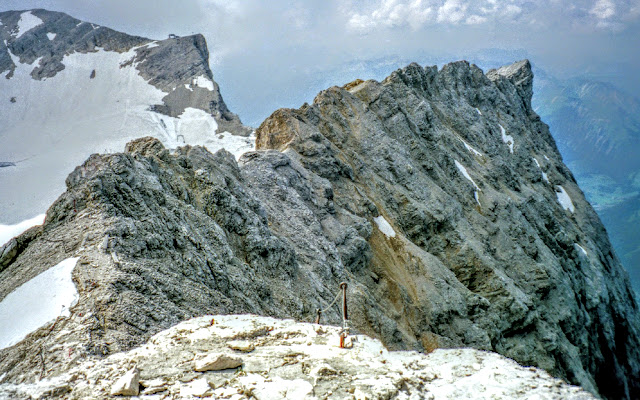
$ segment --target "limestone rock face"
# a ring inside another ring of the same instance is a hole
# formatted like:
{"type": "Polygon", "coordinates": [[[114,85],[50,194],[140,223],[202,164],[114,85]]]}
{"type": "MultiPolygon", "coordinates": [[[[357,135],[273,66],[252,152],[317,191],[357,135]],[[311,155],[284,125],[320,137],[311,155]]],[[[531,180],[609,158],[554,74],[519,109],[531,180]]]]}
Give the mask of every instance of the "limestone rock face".
{"type": "MultiPolygon", "coordinates": [[[[246,312],[304,319],[321,306],[321,298],[333,296],[321,281],[312,279],[311,273],[303,270],[290,243],[270,230],[266,211],[251,191],[233,155],[223,150],[212,154],[202,147],[182,147],[175,151],[166,150],[156,138],[143,138],[129,144],[126,153],[92,156],[67,177],[67,191],[50,209],[47,219],[36,235],[25,233],[16,240],[20,244],[7,251],[9,263],[1,273],[0,300],[16,288],[71,254],[77,254],[80,258],[72,275],[80,296],[71,318],[62,318],[27,337],[21,344],[0,351],[0,371],[8,371],[7,378],[20,383],[39,378],[42,372],[41,365],[53,365],[64,359],[61,369],[71,366],[83,357],[107,354],[137,345],[155,333],[188,318],[208,313],[229,313],[246,312]]],[[[346,277],[342,274],[335,278],[335,286],[346,277]]],[[[45,368],[43,376],[56,372],[45,368]]],[[[337,320],[336,310],[331,315],[337,320]]]]}
{"type": "MultiPolygon", "coordinates": [[[[337,295],[340,282],[346,282],[350,330],[376,337],[390,349],[429,351],[438,348],[465,347],[495,351],[525,365],[533,365],[606,398],[637,398],[640,390],[640,349],[638,309],[626,276],[597,217],[564,164],[547,129],[530,107],[532,75],[528,61],[487,73],[462,61],[438,69],[414,64],[397,71],[382,82],[359,82],[322,91],[311,105],[277,111],[258,128],[257,151],[244,154],[238,161],[224,149],[212,154],[204,148],[187,146],[168,151],[156,138],[142,138],[128,144],[125,153],[93,155],[66,178],[67,190],[49,209],[44,225],[36,233],[20,237],[0,275],[0,299],[41,272],[71,256],[80,257],[73,275],[80,297],[70,316],[41,328],[11,348],[0,350],[0,372],[5,382],[26,383],[72,370],[87,357],[99,357],[137,346],[159,331],[190,317],[206,314],[250,313],[314,321],[317,309],[325,309],[337,295]]],[[[335,305],[321,314],[324,323],[343,324],[340,311],[335,305]]],[[[268,334],[267,326],[260,325],[232,340],[251,340],[268,334]]],[[[177,365],[163,365],[163,376],[185,373],[177,365]]]]}
{"type": "Polygon", "coordinates": [[[242,358],[234,357],[223,354],[206,354],[196,359],[194,363],[194,370],[198,372],[212,371],[216,371],[236,368],[242,365],[242,358]]]}
{"type": "Polygon", "coordinates": [[[427,355],[414,352],[388,352],[379,341],[362,335],[354,336],[352,349],[339,349],[339,328],[249,315],[229,315],[194,318],[157,334],[142,346],[101,359],[91,358],[61,375],[32,384],[0,384],[0,398],[49,398],[54,393],[64,394],[64,399],[106,398],[111,386],[111,395],[138,395],[137,387],[143,388],[139,398],[191,399],[195,397],[221,399],[255,398],[259,400],[352,399],[485,399],[489,398],[524,399],[538,398],[564,400],[588,400],[596,398],[581,388],[569,385],[537,368],[520,366],[513,361],[493,353],[469,349],[437,350],[427,355]],[[193,371],[191,361],[202,350],[232,358],[242,357],[244,364],[242,370],[210,371],[193,371]],[[237,353],[227,348],[225,343],[230,339],[249,336],[256,350],[249,354],[237,353]],[[142,381],[135,380],[136,390],[116,390],[124,379],[129,383],[138,370],[142,381]],[[135,365],[125,376],[119,378],[119,372],[135,365]],[[215,318],[216,323],[211,326],[210,319],[215,318]]]}

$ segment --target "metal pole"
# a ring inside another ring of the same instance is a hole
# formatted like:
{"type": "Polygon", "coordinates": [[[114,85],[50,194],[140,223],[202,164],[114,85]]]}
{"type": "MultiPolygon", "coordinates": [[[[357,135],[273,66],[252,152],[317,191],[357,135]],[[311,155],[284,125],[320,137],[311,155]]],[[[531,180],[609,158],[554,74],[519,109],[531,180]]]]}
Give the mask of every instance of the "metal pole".
{"type": "Polygon", "coordinates": [[[342,282],[341,284],[340,282],[340,288],[342,289],[343,293],[343,302],[342,306],[343,316],[343,321],[348,321],[347,304],[346,292],[347,290],[347,284],[346,282],[342,282]]]}
{"type": "Polygon", "coordinates": [[[340,335],[340,339],[339,348],[345,348],[345,340],[348,335],[348,321],[347,300],[346,296],[347,286],[347,282],[341,282],[340,287],[342,290],[343,299],[342,304],[343,323],[343,327],[340,335]]]}

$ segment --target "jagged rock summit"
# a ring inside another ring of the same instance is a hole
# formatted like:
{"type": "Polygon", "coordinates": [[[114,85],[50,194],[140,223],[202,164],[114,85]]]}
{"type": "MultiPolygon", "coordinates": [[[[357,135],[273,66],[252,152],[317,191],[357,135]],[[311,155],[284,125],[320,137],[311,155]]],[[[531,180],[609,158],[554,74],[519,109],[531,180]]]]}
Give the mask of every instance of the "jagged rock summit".
{"type": "Polygon", "coordinates": [[[437,350],[427,355],[414,352],[388,352],[379,341],[361,335],[349,337],[354,341],[350,349],[338,348],[339,328],[249,315],[230,315],[225,316],[205,316],[188,320],[155,335],[146,344],[124,353],[118,353],[103,359],[89,359],[74,367],[68,373],[32,384],[0,384],[0,396],[19,398],[63,397],[67,399],[106,398],[110,395],[135,395],[142,399],[153,398],[191,399],[195,397],[211,398],[275,400],[330,399],[360,400],[390,398],[423,399],[485,399],[489,398],[581,400],[596,399],[579,387],[570,386],[537,368],[525,368],[510,360],[493,353],[469,349],[437,350]],[[235,360],[224,364],[202,362],[208,360],[235,360]]]}
{"type": "MultiPolygon", "coordinates": [[[[72,274],[79,297],[67,316],[34,331],[16,345],[1,350],[0,367],[5,383],[26,383],[64,373],[86,357],[127,350],[181,320],[204,314],[252,313],[310,321],[333,300],[340,282],[348,282],[349,313],[353,330],[378,338],[390,349],[431,351],[437,348],[470,347],[500,353],[524,365],[534,365],[606,399],[636,398],[640,392],[640,319],[627,276],[610,246],[605,230],[560,157],[547,127],[530,107],[532,74],[528,61],[486,73],[463,61],[436,68],[411,64],[381,81],[360,81],[322,91],[310,106],[278,110],[257,129],[257,151],[245,153],[238,161],[227,151],[212,153],[196,145],[167,150],[157,139],[143,138],[130,143],[124,153],[92,156],[67,177],[67,191],[50,207],[44,225],[30,230],[1,249],[0,298],[62,261],[78,259],[72,274]],[[73,363],[60,363],[70,352],[77,357],[73,363]]],[[[322,314],[328,324],[342,323],[337,308],[322,314]]]]}
{"type": "Polygon", "coordinates": [[[181,144],[202,144],[214,151],[223,146],[252,148],[252,142],[245,139],[251,132],[226,105],[209,66],[209,54],[204,37],[200,35],[155,40],[130,35],[77,19],[63,13],[37,9],[28,11],[10,11],[0,13],[0,118],[0,162],[7,165],[0,173],[0,186],[6,188],[0,201],[0,224],[13,223],[41,214],[64,189],[64,176],[91,153],[120,151],[125,143],[135,138],[150,135],[158,138],[167,146],[174,147],[181,144]]]}
{"type": "Polygon", "coordinates": [[[353,265],[355,274],[389,275],[397,316],[398,329],[428,343],[431,337],[420,332],[427,325],[440,345],[464,343],[495,350],[524,363],[538,365],[595,391],[598,385],[603,397],[637,397],[639,387],[638,310],[626,273],[612,250],[604,228],[567,169],[546,126],[531,108],[533,72],[527,60],[486,73],[465,61],[449,64],[440,69],[413,64],[394,73],[381,83],[357,81],[342,88],[333,87],[319,94],[312,105],[295,110],[278,110],[258,128],[257,149],[275,148],[299,159],[303,166],[330,181],[334,204],[344,209],[335,216],[343,222],[354,216],[391,222],[395,236],[366,237],[371,251],[363,269],[353,265]],[[435,265],[456,275],[454,282],[438,283],[432,270],[435,265]],[[434,288],[416,280],[416,276],[433,282],[434,288]],[[417,314],[425,315],[425,320],[405,317],[417,314]]]}

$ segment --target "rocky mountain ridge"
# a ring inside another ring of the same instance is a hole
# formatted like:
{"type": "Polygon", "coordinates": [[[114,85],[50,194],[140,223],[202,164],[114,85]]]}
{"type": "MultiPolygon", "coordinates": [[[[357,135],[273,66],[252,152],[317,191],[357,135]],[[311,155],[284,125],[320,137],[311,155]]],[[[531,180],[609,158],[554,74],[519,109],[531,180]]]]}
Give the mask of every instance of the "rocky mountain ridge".
{"type": "MultiPolygon", "coordinates": [[[[2,352],[0,371],[6,371],[5,382],[23,383],[65,371],[40,371],[37,367],[64,357],[64,343],[77,343],[78,358],[120,351],[141,344],[152,334],[190,317],[207,313],[254,313],[309,321],[332,300],[339,282],[348,281],[352,328],[380,339],[388,348],[423,350],[464,346],[498,352],[526,365],[535,365],[605,398],[635,398],[640,387],[639,314],[627,277],[612,249],[601,223],[562,160],[546,126],[531,108],[532,74],[528,60],[485,73],[466,62],[451,63],[440,69],[412,64],[381,81],[357,81],[321,92],[311,105],[277,111],[257,129],[257,151],[245,153],[238,161],[222,149],[214,154],[199,146],[167,150],[157,139],[147,138],[128,143],[125,153],[93,155],[67,178],[67,190],[50,208],[43,226],[33,229],[1,248],[0,299],[35,275],[71,256],[80,258],[72,274],[80,295],[70,318],[62,318],[2,352]],[[60,335],[60,345],[45,354],[39,351],[47,337],[60,335]]],[[[323,315],[329,323],[341,322],[336,310],[323,315]]]]}
{"type": "MultiPolygon", "coordinates": [[[[564,165],[547,127],[531,109],[532,73],[528,60],[486,73],[465,63],[452,63],[440,70],[411,65],[381,82],[354,82],[343,89],[333,88],[321,93],[310,107],[275,112],[258,130],[257,147],[296,151],[304,166],[331,181],[335,204],[342,198],[347,209],[361,215],[380,213],[413,243],[437,257],[470,292],[490,301],[491,306],[469,299],[467,317],[471,324],[459,332],[466,343],[476,341],[475,346],[488,346],[523,362],[566,370],[572,369],[566,355],[575,360],[590,352],[606,364],[615,359],[614,364],[635,352],[633,344],[621,352],[620,338],[630,330],[637,332],[636,316],[622,323],[622,336],[612,339],[610,348],[617,355],[605,356],[602,349],[605,334],[591,316],[595,310],[625,303],[627,311],[637,315],[637,306],[625,274],[593,209],[587,204],[570,171],[564,165]],[[502,308],[500,320],[486,320],[493,308],[502,308]],[[546,349],[544,357],[535,359],[537,347],[546,349]],[[354,207],[354,199],[375,205],[354,207]],[[564,362],[548,355],[556,352],[564,354],[564,362]],[[619,284],[605,284],[601,279],[615,279],[619,284]],[[605,305],[612,296],[621,299],[605,305]],[[492,338],[492,329],[503,332],[492,338]],[[565,293],[579,293],[576,298],[565,293]]],[[[397,280],[408,294],[414,292],[409,276],[422,275],[415,269],[397,280]]],[[[379,257],[388,266],[387,253],[400,253],[373,245],[373,266],[379,257]]],[[[605,376],[618,367],[586,367],[606,381],[619,379],[605,376]]],[[[434,294],[426,293],[401,302],[400,310],[434,294]]],[[[404,260],[416,260],[420,252],[411,249],[404,260]]],[[[569,372],[577,381],[582,372],[569,372]]],[[[445,336],[453,336],[449,325],[445,336]]],[[[606,323],[618,324],[606,316],[606,323]]],[[[624,396],[619,391],[612,398],[624,396]]]]}

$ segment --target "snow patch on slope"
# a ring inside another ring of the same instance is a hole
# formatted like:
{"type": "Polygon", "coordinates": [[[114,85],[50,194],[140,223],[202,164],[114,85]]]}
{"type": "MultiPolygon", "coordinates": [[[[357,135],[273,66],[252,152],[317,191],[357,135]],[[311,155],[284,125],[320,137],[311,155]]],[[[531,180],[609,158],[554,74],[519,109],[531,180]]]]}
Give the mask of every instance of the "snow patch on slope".
{"type": "Polygon", "coordinates": [[[475,182],[471,177],[467,170],[461,163],[456,160],[454,160],[456,166],[465,178],[471,182],[475,189],[474,193],[474,197],[478,204],[480,205],[478,193],[481,190],[475,182]]]}
{"type": "Polygon", "coordinates": [[[374,221],[378,227],[379,230],[388,237],[393,237],[397,236],[393,228],[385,218],[381,215],[379,216],[374,218],[374,221]]]}
{"type": "Polygon", "coordinates": [[[0,247],[6,243],[13,238],[21,234],[33,226],[42,225],[44,222],[46,214],[41,214],[37,216],[13,225],[6,225],[0,224],[0,247]]]}
{"type": "Polygon", "coordinates": [[[256,137],[255,133],[245,137],[234,135],[226,131],[217,135],[215,140],[208,140],[204,145],[209,151],[213,153],[223,148],[233,154],[236,158],[237,161],[244,153],[255,150],[255,143],[256,137]]]}
{"type": "Polygon", "coordinates": [[[34,15],[29,11],[28,11],[21,14],[20,18],[17,24],[17,32],[15,37],[18,38],[22,36],[23,34],[36,27],[42,24],[43,22],[41,19],[34,15]]]}
{"type": "Polygon", "coordinates": [[[566,191],[562,186],[558,185],[557,187],[556,185],[556,194],[558,202],[560,203],[563,208],[571,212],[572,214],[573,212],[574,214],[575,208],[569,195],[566,191]]]}
{"type": "Polygon", "coordinates": [[[214,118],[209,114],[202,110],[188,107],[182,114],[175,118],[167,116],[161,114],[153,113],[153,117],[158,120],[158,125],[162,128],[165,138],[165,142],[171,147],[186,144],[203,144],[211,138],[213,138],[217,128],[217,124],[214,118]]]}
{"type": "Polygon", "coordinates": [[[153,113],[153,117],[164,132],[165,142],[169,147],[174,147],[186,144],[195,145],[202,145],[213,153],[223,148],[231,153],[238,159],[246,152],[255,150],[255,134],[245,137],[233,135],[229,132],[216,133],[218,126],[213,116],[202,110],[188,107],[179,117],[175,118],[164,115],[153,113]]]}
{"type": "Polygon", "coordinates": [[[53,41],[57,35],[56,33],[49,32],[48,31],[47,36],[50,41],[53,41]]]}
{"type": "Polygon", "coordinates": [[[500,124],[499,125],[501,132],[502,141],[509,146],[510,153],[514,153],[514,141],[513,137],[507,134],[504,127],[500,124]]]}
{"type": "Polygon", "coordinates": [[[20,341],[27,335],[42,326],[60,316],[70,316],[69,308],[77,302],[78,294],[72,279],[72,272],[79,258],[68,258],[51,268],[43,272],[14,290],[0,302],[0,349],[12,346],[20,341]]]}
{"type": "Polygon", "coordinates": [[[198,76],[194,81],[194,85],[198,87],[201,87],[209,90],[212,91],[214,90],[214,86],[212,81],[207,77],[203,76],[198,76]]]}
{"type": "Polygon", "coordinates": [[[588,254],[586,250],[586,249],[579,244],[578,243],[574,243],[574,247],[575,246],[577,250],[580,250],[586,257],[588,254]]]}
{"type": "Polygon", "coordinates": [[[471,146],[465,141],[461,138],[459,138],[467,150],[474,154],[475,155],[481,157],[483,156],[482,153],[481,153],[471,146]]]}
{"type": "Polygon", "coordinates": [[[542,178],[546,183],[550,183],[549,178],[548,180],[548,175],[543,171],[541,166],[536,158],[533,158],[533,160],[536,165],[541,171],[542,178]]]}
{"type": "Polygon", "coordinates": [[[542,178],[546,183],[550,183],[548,176],[544,171],[541,171],[542,177],[542,178]]]}

